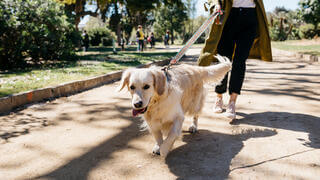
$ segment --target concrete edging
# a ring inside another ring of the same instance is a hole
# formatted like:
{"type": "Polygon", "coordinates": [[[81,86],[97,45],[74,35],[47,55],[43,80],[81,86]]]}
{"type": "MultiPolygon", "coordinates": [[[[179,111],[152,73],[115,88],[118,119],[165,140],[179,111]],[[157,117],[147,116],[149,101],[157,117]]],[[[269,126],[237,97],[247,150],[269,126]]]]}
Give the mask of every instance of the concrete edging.
{"type": "MultiPolygon", "coordinates": [[[[15,94],[0,98],[0,114],[9,112],[21,106],[46,100],[54,99],[59,97],[66,96],[81,92],[106,84],[119,80],[120,80],[123,70],[119,71],[113,72],[83,80],[69,82],[56,86],[43,88],[15,94]]],[[[163,66],[169,64],[170,59],[150,63],[137,66],[137,68],[141,68],[148,67],[154,65],[163,66]]]]}
{"type": "Polygon", "coordinates": [[[319,56],[308,54],[296,52],[285,50],[280,49],[276,48],[272,48],[275,49],[277,51],[282,53],[286,55],[295,56],[295,57],[300,59],[306,62],[320,62],[320,56],[319,56]]]}
{"type": "Polygon", "coordinates": [[[300,58],[306,61],[311,62],[320,62],[320,57],[315,55],[306,54],[300,53],[295,53],[295,56],[298,58],[300,58]]]}

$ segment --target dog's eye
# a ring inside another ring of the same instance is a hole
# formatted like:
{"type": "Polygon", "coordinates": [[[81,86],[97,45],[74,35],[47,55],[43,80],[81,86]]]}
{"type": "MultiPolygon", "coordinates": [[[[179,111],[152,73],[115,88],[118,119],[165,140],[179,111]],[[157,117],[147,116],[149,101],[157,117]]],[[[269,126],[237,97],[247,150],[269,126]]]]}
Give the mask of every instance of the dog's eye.
{"type": "Polygon", "coordinates": [[[135,86],[131,85],[130,88],[132,90],[136,89],[135,88],[135,86]]]}
{"type": "Polygon", "coordinates": [[[150,88],[150,86],[148,85],[146,85],[142,88],[146,90],[150,88]]]}

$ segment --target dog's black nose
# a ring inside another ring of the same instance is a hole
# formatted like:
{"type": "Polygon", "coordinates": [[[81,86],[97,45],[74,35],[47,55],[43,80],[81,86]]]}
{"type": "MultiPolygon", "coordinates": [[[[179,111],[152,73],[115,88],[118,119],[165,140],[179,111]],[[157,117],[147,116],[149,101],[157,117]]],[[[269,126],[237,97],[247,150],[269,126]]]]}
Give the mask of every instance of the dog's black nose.
{"type": "Polygon", "coordinates": [[[144,102],[140,101],[134,104],[135,109],[136,108],[141,108],[143,104],[143,103],[144,102]]]}

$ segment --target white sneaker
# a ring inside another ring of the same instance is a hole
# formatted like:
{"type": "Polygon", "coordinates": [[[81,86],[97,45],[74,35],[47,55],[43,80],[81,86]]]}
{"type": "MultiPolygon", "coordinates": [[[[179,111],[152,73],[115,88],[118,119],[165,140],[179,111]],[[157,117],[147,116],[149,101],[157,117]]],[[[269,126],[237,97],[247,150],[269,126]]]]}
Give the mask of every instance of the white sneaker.
{"type": "Polygon", "coordinates": [[[231,101],[227,107],[225,114],[226,117],[232,120],[236,118],[235,103],[234,101],[231,101]]]}
{"type": "Polygon", "coordinates": [[[214,109],[214,113],[222,113],[223,111],[223,102],[222,98],[218,98],[217,96],[215,103],[214,109]]]}

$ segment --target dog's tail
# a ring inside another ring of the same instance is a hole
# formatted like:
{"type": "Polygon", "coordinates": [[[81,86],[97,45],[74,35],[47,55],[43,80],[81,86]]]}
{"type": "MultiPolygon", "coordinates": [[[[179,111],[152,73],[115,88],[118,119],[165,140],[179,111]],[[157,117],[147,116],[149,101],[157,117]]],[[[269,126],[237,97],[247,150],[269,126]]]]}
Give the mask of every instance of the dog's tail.
{"type": "Polygon", "coordinates": [[[206,66],[208,67],[203,67],[204,70],[202,74],[202,79],[206,82],[220,83],[226,74],[228,72],[231,70],[232,64],[228,58],[224,56],[218,55],[215,56],[215,57],[220,63],[216,65],[206,66]]]}

